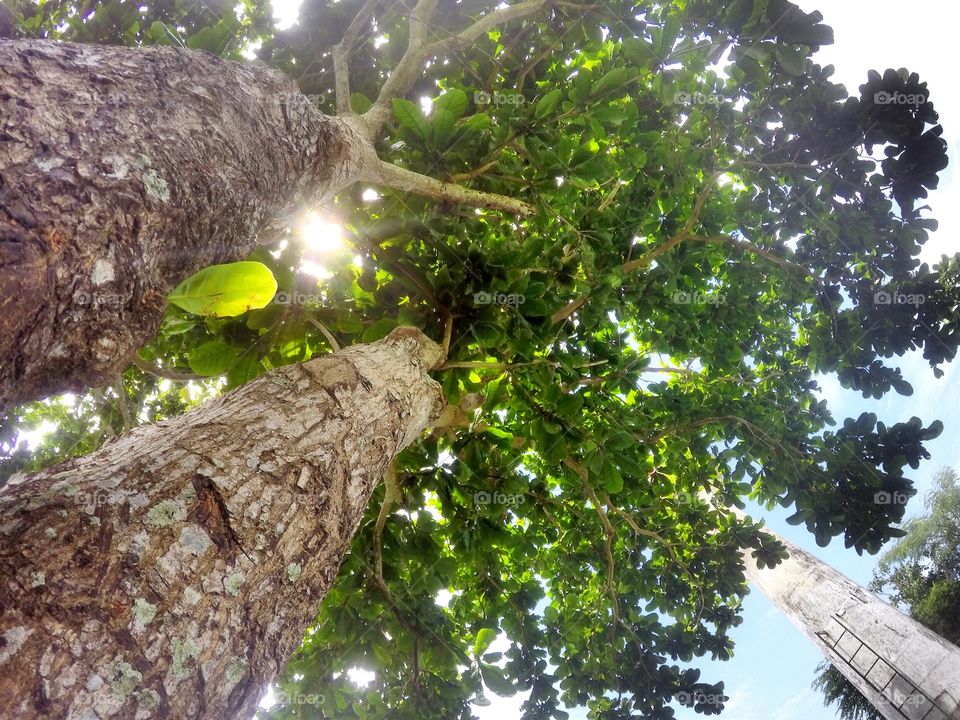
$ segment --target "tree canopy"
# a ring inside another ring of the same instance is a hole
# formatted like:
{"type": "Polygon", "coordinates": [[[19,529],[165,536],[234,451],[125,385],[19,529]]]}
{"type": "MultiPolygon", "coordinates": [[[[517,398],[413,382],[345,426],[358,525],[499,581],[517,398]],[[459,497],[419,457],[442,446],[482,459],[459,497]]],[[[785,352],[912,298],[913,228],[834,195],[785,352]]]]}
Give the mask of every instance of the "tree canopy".
{"type": "Polygon", "coordinates": [[[343,228],[343,247],[311,245],[293,219],[246,259],[264,265],[277,285],[244,275],[244,287],[265,288],[266,297],[231,309],[192,301],[205,281],[233,282],[251,267],[224,266],[173,297],[160,333],[112,388],[21,407],[4,427],[5,475],[90,451],[129,425],[172,416],[270,369],[382,337],[399,324],[417,326],[450,348],[437,376],[457,413],[403,455],[372,505],[316,621],[280,681],[285,699],[269,717],[467,718],[481,694],[527,692],[524,718],[564,718],[563,706],[588,706],[593,718],[671,718],[678,702],[710,715],[722,709],[723,680],[700,676],[695,657],[729,658],[746,586],[740,548],[762,565],[775,566],[785,551],[760,525],[725,511],[745,498],[789,508],[823,546],[841,535],[846,546],[875,554],[898,530],[905,504],[886,500],[915,494],[906,468],[916,469],[942,423],[914,418],[887,424],[868,412],[837,424],[815,390],[821,372],[868,397],[912,392],[893,359],[920,350],[935,374],[956,354],[959,255],[930,267],[916,258],[936,223],[918,207],[948,160],[927,84],[906,70],[871,71],[853,97],[809,56],[832,39],[830,27],[786,0],[603,2],[528,0],[501,9],[475,0],[409,3],[305,0],[293,29],[275,32],[265,2],[108,1],[15,4],[8,33],[95,43],[179,45],[240,60],[253,42],[259,59],[293,76],[308,99],[327,113],[363,112],[374,102],[413,42],[428,41],[433,54],[410,92],[395,98],[380,156],[423,174],[524,201],[534,211],[524,216],[466,207],[358,184],[315,217],[343,228]],[[57,426],[34,451],[11,447],[17,432],[49,421],[57,426]],[[348,40],[349,103],[338,102],[335,46],[348,40]],[[366,687],[349,681],[353,666],[376,673],[366,687]],[[488,650],[499,635],[510,645],[504,654],[488,650]]]}

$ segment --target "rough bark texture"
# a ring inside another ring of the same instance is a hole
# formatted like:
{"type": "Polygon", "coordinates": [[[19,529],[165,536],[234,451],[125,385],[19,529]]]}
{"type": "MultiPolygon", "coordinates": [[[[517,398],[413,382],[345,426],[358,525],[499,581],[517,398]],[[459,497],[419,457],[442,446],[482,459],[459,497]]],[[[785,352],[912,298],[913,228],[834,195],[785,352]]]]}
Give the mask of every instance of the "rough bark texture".
{"type": "Polygon", "coordinates": [[[780,537],[788,549],[791,557],[776,568],[760,570],[751,558],[745,557],[748,578],[817,646],[842,674],[850,680],[887,720],[960,720],[960,649],[884,602],[826,564],[780,537]]]}
{"type": "Polygon", "coordinates": [[[132,431],[92,455],[10,482],[0,493],[0,718],[250,718],[266,683],[274,678],[302,637],[339,568],[371,493],[396,453],[415,440],[442,408],[442,392],[425,372],[439,360],[440,349],[415,330],[403,327],[378,343],[350,347],[334,355],[279,369],[186,415],[132,431]]]}
{"type": "Polygon", "coordinates": [[[105,383],[127,364],[132,353],[154,335],[171,289],[182,279],[210,264],[241,259],[253,249],[258,236],[286,213],[321,201],[356,180],[365,142],[345,121],[322,115],[285,75],[259,64],[227,62],[207,53],[160,47],[134,49],[43,41],[0,40],[0,410],[25,400],[105,383]]]}

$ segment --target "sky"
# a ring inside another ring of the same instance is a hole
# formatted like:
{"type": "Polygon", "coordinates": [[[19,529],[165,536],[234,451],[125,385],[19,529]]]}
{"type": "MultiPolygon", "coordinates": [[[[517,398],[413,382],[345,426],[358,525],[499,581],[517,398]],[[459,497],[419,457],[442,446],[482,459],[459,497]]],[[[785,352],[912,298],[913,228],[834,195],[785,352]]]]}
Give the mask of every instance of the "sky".
{"type": "MultiPolygon", "coordinates": [[[[819,10],[835,32],[835,44],[821,49],[813,59],[822,65],[831,64],[837,69],[833,81],[843,83],[854,96],[870,70],[905,67],[927,82],[949,146],[950,166],[941,175],[940,187],[927,201],[940,225],[925,248],[921,259],[931,263],[958,250],[955,239],[960,228],[960,193],[953,179],[960,122],[960,94],[954,93],[956,70],[946,51],[955,43],[955,29],[943,14],[947,0],[913,0],[907,9],[900,0],[795,0],[805,11],[819,10]]],[[[819,693],[810,688],[815,666],[823,659],[818,650],[758,592],[751,592],[744,602],[744,623],[731,634],[736,644],[734,658],[726,663],[699,661],[705,681],[725,680],[729,700],[721,717],[725,720],[833,720],[837,714],[824,707],[819,693]]],[[[831,378],[822,378],[823,395],[838,422],[866,411],[876,413],[881,421],[891,424],[917,416],[927,425],[936,418],[945,422],[945,433],[926,445],[932,457],[911,474],[919,492],[907,509],[908,518],[922,509],[921,499],[930,489],[933,474],[942,466],[960,467],[960,445],[954,440],[960,423],[960,403],[948,401],[960,397],[960,377],[955,364],[947,367],[943,378],[936,380],[921,356],[906,356],[899,365],[916,392],[908,398],[891,393],[878,402],[842,388],[831,378]]],[[[753,506],[752,515],[766,520],[769,527],[861,584],[869,583],[877,558],[845,549],[840,538],[826,548],[819,548],[805,529],[785,525],[786,510],[769,512],[753,506]]],[[[504,699],[488,693],[492,705],[474,710],[482,720],[519,717],[520,697],[504,699]]],[[[285,27],[295,22],[298,0],[273,0],[278,24],[285,27]]],[[[680,708],[676,716],[682,720],[704,717],[680,708]]],[[[585,712],[573,710],[571,720],[585,720],[585,712]]]]}

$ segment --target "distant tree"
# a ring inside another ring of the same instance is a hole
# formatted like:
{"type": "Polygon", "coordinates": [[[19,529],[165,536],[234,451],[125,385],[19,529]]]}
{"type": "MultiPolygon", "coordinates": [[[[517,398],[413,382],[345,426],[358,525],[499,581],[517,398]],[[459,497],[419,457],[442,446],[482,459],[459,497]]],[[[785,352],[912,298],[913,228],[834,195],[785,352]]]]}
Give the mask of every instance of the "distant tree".
{"type": "MultiPolygon", "coordinates": [[[[908,533],[881,557],[870,586],[873,591],[887,596],[893,604],[905,610],[916,620],[954,644],[960,644],[960,479],[953,469],[945,468],[935,475],[934,486],[926,500],[927,513],[907,521],[903,529],[908,533]]],[[[823,693],[826,706],[837,703],[840,717],[844,720],[883,720],[882,716],[848,679],[827,661],[818,665],[813,687],[823,693]]]]}

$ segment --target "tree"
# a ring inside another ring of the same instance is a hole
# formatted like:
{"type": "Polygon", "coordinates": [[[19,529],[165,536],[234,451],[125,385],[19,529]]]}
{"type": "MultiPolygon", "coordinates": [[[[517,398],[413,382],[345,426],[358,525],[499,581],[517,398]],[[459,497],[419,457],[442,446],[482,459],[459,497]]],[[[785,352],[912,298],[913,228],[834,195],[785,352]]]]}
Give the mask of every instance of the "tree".
{"type": "Polygon", "coordinates": [[[440,387],[424,373],[440,359],[439,348],[413,329],[396,329],[383,341],[278,369],[215,401],[170,421],[138,428],[87,456],[10,482],[0,497],[3,542],[0,559],[5,581],[1,593],[4,676],[0,713],[4,716],[131,717],[134,710],[166,717],[251,717],[262,693],[260,678],[299,644],[348,547],[371,494],[395,456],[424,430],[441,408],[440,387]]]}
{"type": "MultiPolygon", "coordinates": [[[[872,591],[887,594],[894,605],[906,610],[913,618],[952,643],[960,645],[960,486],[956,472],[951,469],[943,469],[934,476],[934,485],[926,499],[926,513],[910,519],[903,527],[906,535],[880,557],[871,586],[872,591]]],[[[824,694],[825,704],[837,703],[840,717],[846,720],[882,720],[882,716],[874,710],[868,701],[830,663],[821,663],[817,668],[817,676],[813,685],[824,694]]]]}
{"type": "MultiPolygon", "coordinates": [[[[22,6],[20,35],[139,46],[115,57],[146,57],[143,46],[170,43],[236,57],[244,47],[231,37],[261,38],[260,59],[287,74],[318,107],[299,111],[325,127],[346,127],[393,164],[328,201],[320,217],[343,228],[350,251],[313,250],[283,224],[245,259],[268,268],[279,289],[275,301],[228,311],[173,286],[201,265],[226,264],[187,279],[187,289],[231,283],[262,221],[228,250],[206,236],[193,237],[190,261],[161,281],[175,296],[152,339],[111,387],[68,406],[61,400],[12,410],[12,425],[55,417],[59,428],[36,456],[8,447],[8,470],[28,471],[98,445],[130,423],[165,420],[226,387],[241,392],[260,375],[413,325],[444,344],[448,359],[434,371],[450,407],[432,433],[409,447],[385,476],[311,628],[279,680],[284,699],[274,717],[467,718],[477,693],[527,691],[526,718],[563,717],[562,705],[589,705],[597,718],[670,718],[674,701],[710,714],[722,709],[723,683],[675,663],[707,655],[728,658],[745,586],[740,547],[764,565],[777,564],[783,550],[758,524],[726,511],[745,494],[793,508],[822,545],[839,535],[859,552],[876,552],[897,530],[904,504],[881,501],[914,493],[904,468],[917,468],[942,425],[916,419],[889,425],[867,413],[830,431],[833,418],[814,394],[816,372],[835,373],[843,384],[874,397],[912,390],[887,359],[919,347],[935,371],[955,355],[958,257],[928,268],[914,258],[935,224],[916,206],[947,161],[926,84],[905,70],[871,74],[853,99],[808,55],[833,37],[820,16],[779,0],[717,3],[587,5],[529,0],[497,9],[480,2],[395,4],[306,1],[299,26],[282,34],[263,29],[261,5],[200,10],[161,3],[22,6]],[[376,672],[373,684],[359,688],[348,675],[358,665],[376,672]],[[191,374],[223,379],[177,389],[191,374]],[[510,646],[506,653],[490,652],[498,635],[510,646]],[[712,504],[697,502],[701,490],[713,492],[712,504]],[[303,270],[330,275],[319,284],[303,270]]],[[[216,199],[197,211],[211,229],[237,208],[216,199]]],[[[271,681],[289,648],[277,645],[275,665],[251,670],[250,683],[271,681]]],[[[250,103],[282,125],[281,98],[250,103]]],[[[206,57],[203,87],[223,81],[221,65],[206,57]]],[[[206,190],[217,166],[197,175],[206,190]]],[[[193,57],[176,47],[156,57],[193,57]]],[[[216,115],[200,124],[225,133],[216,115]]],[[[133,698],[116,712],[133,713],[133,698]]]]}

